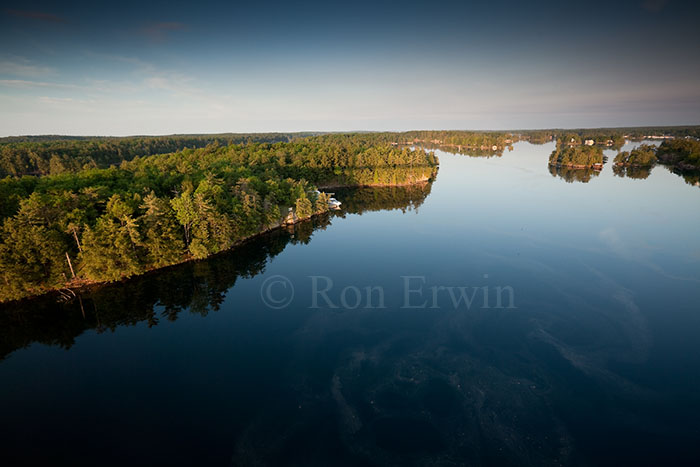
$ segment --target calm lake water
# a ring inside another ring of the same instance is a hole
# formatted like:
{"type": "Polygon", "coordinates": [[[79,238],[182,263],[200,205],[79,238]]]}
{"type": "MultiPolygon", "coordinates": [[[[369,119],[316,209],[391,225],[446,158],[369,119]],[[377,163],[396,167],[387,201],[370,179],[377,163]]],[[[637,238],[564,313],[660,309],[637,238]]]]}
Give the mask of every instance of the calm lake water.
{"type": "Polygon", "coordinates": [[[25,302],[0,312],[0,461],[4,465],[463,465],[700,465],[700,189],[662,167],[631,177],[615,175],[609,162],[601,173],[549,173],[547,159],[554,146],[519,143],[500,157],[471,157],[436,151],[442,163],[435,182],[422,187],[336,191],[344,211],[253,240],[239,250],[205,261],[183,265],[101,289],[65,304],[51,298],[25,302]]]}

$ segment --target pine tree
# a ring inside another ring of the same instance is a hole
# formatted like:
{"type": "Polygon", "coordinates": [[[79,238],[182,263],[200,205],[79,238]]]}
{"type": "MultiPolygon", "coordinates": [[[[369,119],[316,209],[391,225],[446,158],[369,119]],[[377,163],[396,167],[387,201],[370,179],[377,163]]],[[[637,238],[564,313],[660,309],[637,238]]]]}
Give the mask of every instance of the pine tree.
{"type": "Polygon", "coordinates": [[[137,221],[132,217],[133,211],[116,193],[109,200],[105,214],[98,219],[94,228],[87,227],[84,232],[82,242],[83,251],[80,255],[86,278],[96,280],[116,280],[143,272],[144,268],[139,258],[139,250],[142,245],[137,221]]]}
{"type": "Polygon", "coordinates": [[[173,210],[167,201],[159,198],[152,192],[144,198],[141,208],[146,211],[140,218],[145,240],[144,245],[148,252],[148,262],[150,266],[158,267],[175,263],[181,259],[184,251],[184,244],[179,226],[173,210]]]}
{"type": "Polygon", "coordinates": [[[296,212],[295,210],[296,216],[300,219],[304,219],[310,217],[313,213],[313,208],[310,200],[304,195],[296,200],[296,212]]]}
{"type": "Polygon", "coordinates": [[[35,293],[44,288],[59,286],[66,282],[68,268],[65,257],[66,245],[62,235],[58,232],[43,225],[33,225],[25,218],[7,218],[2,227],[2,242],[0,242],[0,280],[1,288],[0,299],[4,300],[21,298],[29,293],[35,293]]]}

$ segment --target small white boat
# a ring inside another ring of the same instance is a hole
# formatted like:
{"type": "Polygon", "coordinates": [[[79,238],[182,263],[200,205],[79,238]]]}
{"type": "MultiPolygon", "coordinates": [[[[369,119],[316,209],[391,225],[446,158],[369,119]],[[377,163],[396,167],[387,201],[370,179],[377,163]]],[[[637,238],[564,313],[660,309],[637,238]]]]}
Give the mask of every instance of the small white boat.
{"type": "Polygon", "coordinates": [[[332,209],[340,209],[340,206],[342,203],[334,198],[330,198],[328,201],[329,207],[332,209]]]}

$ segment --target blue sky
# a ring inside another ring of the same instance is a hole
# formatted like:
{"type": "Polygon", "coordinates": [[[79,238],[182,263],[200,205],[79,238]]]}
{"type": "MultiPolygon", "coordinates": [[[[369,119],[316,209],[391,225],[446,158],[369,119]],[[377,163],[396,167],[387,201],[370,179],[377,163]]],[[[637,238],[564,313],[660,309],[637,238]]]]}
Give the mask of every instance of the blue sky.
{"type": "Polygon", "coordinates": [[[611,2],[426,2],[380,2],[365,2],[131,2],[3,2],[0,21],[0,134],[90,134],[109,135],[316,130],[497,129],[700,124],[700,30],[695,23],[700,9],[696,3],[658,0],[611,2]]]}

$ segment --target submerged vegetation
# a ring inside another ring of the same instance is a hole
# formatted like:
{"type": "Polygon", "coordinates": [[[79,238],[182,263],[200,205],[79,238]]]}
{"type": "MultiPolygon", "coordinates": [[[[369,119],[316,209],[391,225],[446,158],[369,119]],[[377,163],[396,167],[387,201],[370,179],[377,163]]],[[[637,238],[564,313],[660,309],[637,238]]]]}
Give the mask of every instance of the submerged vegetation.
{"type": "Polygon", "coordinates": [[[124,161],[119,166],[41,177],[6,178],[0,181],[0,214],[3,219],[0,247],[0,301],[13,300],[58,288],[78,286],[88,283],[117,280],[188,260],[203,258],[228,249],[245,239],[280,225],[292,210],[295,221],[328,210],[328,200],[314,191],[316,185],[400,185],[429,180],[435,173],[437,160],[432,153],[387,145],[368,145],[363,139],[339,135],[326,135],[287,143],[255,143],[223,146],[212,144],[206,147],[124,161]]]}

